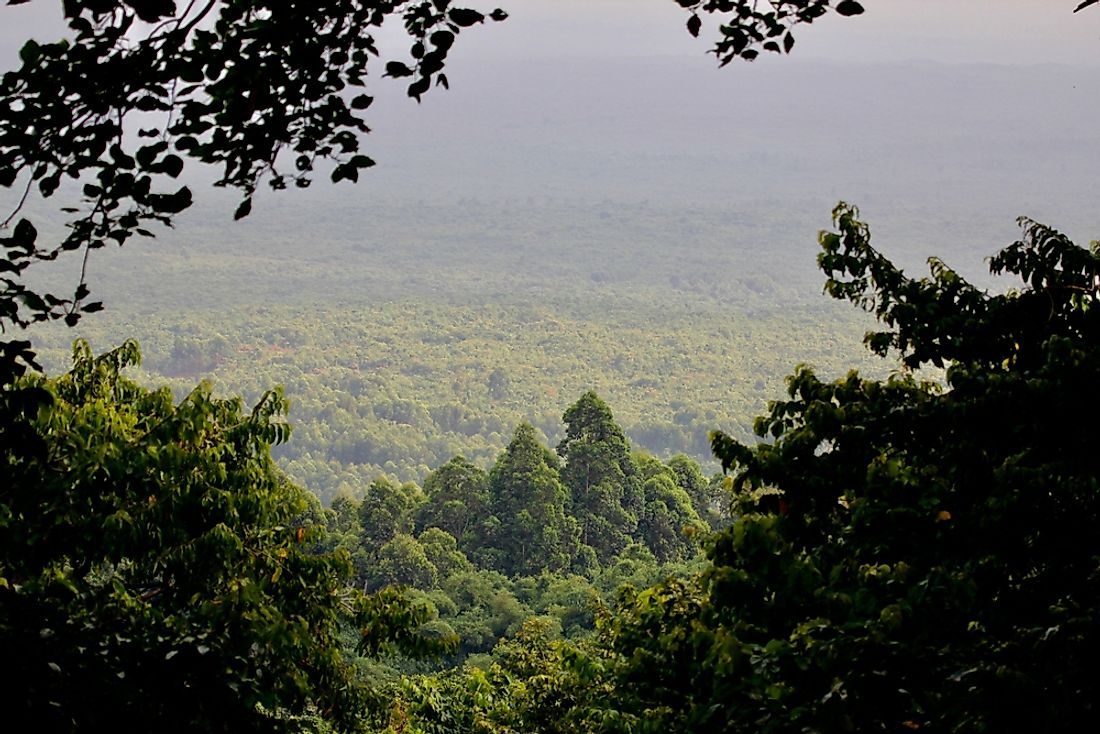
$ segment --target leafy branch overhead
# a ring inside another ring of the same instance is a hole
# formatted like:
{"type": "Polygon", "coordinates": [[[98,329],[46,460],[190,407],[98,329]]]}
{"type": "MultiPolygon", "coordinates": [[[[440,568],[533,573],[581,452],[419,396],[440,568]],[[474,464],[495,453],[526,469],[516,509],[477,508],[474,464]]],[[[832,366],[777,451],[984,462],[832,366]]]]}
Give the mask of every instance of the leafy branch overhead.
{"type": "Polygon", "coordinates": [[[121,245],[134,235],[151,236],[150,224],[171,225],[172,217],[192,205],[192,191],[176,182],[189,159],[219,168],[216,185],[238,189],[244,194],[236,218],[249,214],[252,195],[264,179],[274,189],[309,186],[321,162],[333,181],[354,180],[375,162],[360,152],[360,136],[370,131],[363,117],[373,98],[364,92],[368,73],[377,68],[381,76],[408,78],[408,94],[418,100],[435,84],[448,85],[442,69],[461,30],[508,15],[499,9],[486,13],[442,0],[315,0],[304,4],[285,0],[218,0],[183,2],[168,0],[65,0],[63,9],[70,37],[50,44],[29,40],[20,51],[21,67],[0,80],[0,185],[17,190],[20,202],[2,225],[17,224],[3,243],[4,259],[0,263],[0,327],[64,317],[72,323],[87,306],[82,290],[68,299],[29,293],[19,277],[30,262],[55,259],[62,251],[100,248],[110,241],[121,245]],[[69,230],[58,244],[42,245],[30,220],[16,218],[30,194],[65,199],[69,230]],[[390,18],[399,19],[411,43],[408,60],[381,60],[374,33],[390,18]]]}
{"type": "Polygon", "coordinates": [[[688,31],[698,38],[703,26],[702,13],[730,15],[719,28],[720,37],[712,50],[723,66],[738,58],[750,61],[758,57],[761,50],[774,53],[790,53],[795,43],[793,32],[795,26],[802,23],[808,24],[825,15],[831,9],[841,16],[854,16],[864,13],[864,6],[854,0],[841,0],[835,3],[830,0],[769,0],[762,2],[755,0],[675,0],[677,4],[691,12],[687,25],[688,31]]]}
{"type": "MultiPolygon", "coordinates": [[[[703,29],[703,14],[719,15],[723,20],[718,29],[720,36],[711,50],[723,67],[738,58],[748,61],[758,58],[762,51],[774,53],[790,53],[795,45],[794,28],[800,24],[809,24],[824,16],[831,10],[838,15],[846,17],[861,15],[865,12],[863,3],[853,0],[672,0],[690,12],[686,27],[692,35],[698,37],[703,29]]],[[[1083,0],[1073,9],[1075,13],[1100,3],[1100,0],[1083,0]]]]}

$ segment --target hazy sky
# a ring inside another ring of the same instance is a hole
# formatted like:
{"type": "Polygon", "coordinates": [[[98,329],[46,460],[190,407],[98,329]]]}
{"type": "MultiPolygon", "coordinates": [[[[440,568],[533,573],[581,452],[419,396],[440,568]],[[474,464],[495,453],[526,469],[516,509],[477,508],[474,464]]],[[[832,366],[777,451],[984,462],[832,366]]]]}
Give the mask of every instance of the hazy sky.
{"type": "MultiPolygon", "coordinates": [[[[813,140],[829,154],[862,157],[864,168],[839,181],[828,164],[814,174],[828,181],[816,210],[825,211],[838,198],[884,189],[882,181],[933,197],[923,204],[930,213],[940,208],[939,186],[910,171],[891,169],[892,151],[868,150],[864,140],[870,133],[943,166],[942,177],[955,183],[950,195],[963,202],[979,196],[1004,202],[1011,216],[997,216],[1011,228],[1011,217],[1023,212],[1062,223],[1070,220],[1055,204],[1091,218],[1092,208],[1078,207],[1067,193],[1095,192],[1094,157],[1081,152],[1096,150],[1097,70],[1100,66],[1100,5],[1074,15],[1078,0],[863,0],[868,12],[857,18],[829,17],[799,29],[793,59],[768,56],[750,68],[740,63],[721,71],[706,52],[714,37],[694,39],[684,29],[687,14],[672,0],[461,0],[484,10],[499,4],[512,14],[508,21],[465,30],[450,59],[453,92],[429,95],[421,106],[405,98],[405,81],[370,79],[370,88],[384,101],[371,110],[372,137],[366,148],[381,164],[357,195],[405,175],[422,182],[414,162],[425,156],[435,166],[433,143],[477,141],[466,158],[447,161],[453,170],[446,183],[464,191],[500,166],[501,180],[523,179],[534,189],[544,185],[528,170],[508,172],[505,167],[540,145],[579,151],[587,146],[641,165],[635,151],[651,151],[647,170],[626,169],[619,159],[593,157],[591,164],[604,174],[653,180],[655,197],[686,188],[724,191],[741,179],[752,179],[752,166],[732,165],[716,179],[706,180],[693,168],[690,181],[672,177],[668,160],[694,160],[695,147],[740,155],[725,131],[748,131],[739,100],[751,99],[755,116],[772,123],[758,125],[761,156],[776,138],[797,159],[799,136],[784,135],[784,124],[828,110],[813,140]],[[808,77],[799,70],[818,67],[813,61],[881,63],[928,60],[942,63],[1081,64],[1090,69],[1001,70],[988,79],[975,70],[929,69],[899,78],[874,67],[833,79],[826,63],[808,77]],[[980,174],[982,143],[990,134],[1004,143],[998,158],[1019,161],[1013,189],[993,196],[988,178],[980,174]],[[824,100],[806,90],[803,77],[828,80],[824,100]],[[1078,166],[1071,177],[1049,164],[1056,159],[1078,166]],[[502,131],[512,131],[511,149],[497,151],[502,131]],[[838,118],[837,110],[865,111],[851,120],[838,118]],[[878,75],[872,88],[860,88],[867,74],[878,75]],[[1065,151],[1040,150],[1038,143],[1063,146],[1065,151]]],[[[1,9],[8,22],[0,24],[0,65],[11,65],[23,40],[57,38],[60,2],[38,0],[1,9]]],[[[580,185],[599,188],[604,180],[587,169],[575,172],[580,185]]],[[[1095,237],[1095,220],[1080,228],[1095,237]]],[[[815,180],[808,171],[800,171],[795,180],[815,180]]],[[[553,174],[564,181],[567,172],[559,164],[553,174]]],[[[808,167],[818,154],[812,149],[805,156],[808,167]]],[[[317,187],[316,196],[332,192],[328,187],[317,187]]]]}
{"type": "MultiPolygon", "coordinates": [[[[854,19],[828,18],[799,33],[797,54],[806,59],[888,61],[927,59],[949,62],[1038,63],[1042,62],[1100,64],[1100,5],[1075,15],[1071,12],[1079,0],[864,0],[866,15],[854,19]]],[[[682,28],[687,15],[673,0],[497,0],[513,17],[501,26],[473,29],[460,52],[470,57],[629,56],[660,54],[702,54],[708,46],[705,41],[693,39],[682,28]]],[[[40,1],[3,8],[5,22],[0,25],[0,60],[9,67],[21,42],[32,35],[44,40],[57,35],[56,24],[48,22],[59,15],[60,2],[40,1]]],[[[488,1],[468,0],[470,6],[493,7],[488,1]]]]}

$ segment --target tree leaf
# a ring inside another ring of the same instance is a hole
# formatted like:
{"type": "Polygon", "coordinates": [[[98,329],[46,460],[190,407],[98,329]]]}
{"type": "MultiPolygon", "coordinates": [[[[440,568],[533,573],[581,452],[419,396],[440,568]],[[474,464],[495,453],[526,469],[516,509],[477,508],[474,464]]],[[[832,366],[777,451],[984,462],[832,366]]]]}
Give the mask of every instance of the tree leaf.
{"type": "Polygon", "coordinates": [[[450,20],[460,27],[468,27],[483,22],[486,17],[480,12],[472,9],[460,8],[455,8],[448,11],[447,15],[450,20]]]}
{"type": "Polygon", "coordinates": [[[396,61],[391,61],[386,64],[384,76],[387,76],[395,78],[407,77],[413,75],[413,70],[403,63],[396,61]]]}
{"type": "Polygon", "coordinates": [[[839,15],[846,16],[854,16],[864,13],[864,9],[862,5],[854,0],[842,0],[836,7],[836,11],[839,15]]]}
{"type": "Polygon", "coordinates": [[[252,197],[247,197],[238,206],[234,213],[234,220],[239,220],[245,218],[250,214],[252,207],[252,197]]]}
{"type": "Polygon", "coordinates": [[[690,16],[687,22],[687,29],[693,37],[698,37],[701,29],[702,23],[700,16],[697,13],[690,16]]]}

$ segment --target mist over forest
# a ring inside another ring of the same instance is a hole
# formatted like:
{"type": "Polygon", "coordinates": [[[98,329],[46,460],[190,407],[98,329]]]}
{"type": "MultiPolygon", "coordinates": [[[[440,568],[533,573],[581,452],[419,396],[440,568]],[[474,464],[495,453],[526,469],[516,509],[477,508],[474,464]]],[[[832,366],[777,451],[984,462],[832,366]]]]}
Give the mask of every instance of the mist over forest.
{"type": "MultiPolygon", "coordinates": [[[[390,450],[372,455],[355,477],[378,471],[417,481],[456,452],[488,465],[518,421],[529,420],[555,441],[565,405],[594,388],[615,406],[630,436],[660,456],[685,451],[711,468],[708,433],[717,427],[751,439],[751,420],[780,392],[791,365],[803,361],[835,376],[856,365],[883,375],[891,366],[871,360],[859,342],[870,321],[822,295],[815,237],[838,199],[857,204],[872,226],[878,248],[916,276],[926,273],[925,259],[934,253],[976,283],[993,286],[983,258],[1018,237],[1017,215],[1053,223],[1081,241],[1097,228],[1090,186],[1100,142],[1094,124],[1100,69],[1093,67],[910,63],[877,64],[788,62],[717,71],[704,58],[640,57],[627,59],[565,58],[455,64],[451,92],[428,96],[419,107],[394,86],[373,106],[368,151],[379,164],[358,184],[259,194],[252,217],[231,224],[236,198],[196,185],[198,204],[171,230],[125,249],[96,251],[89,266],[92,292],[110,295],[108,312],[78,329],[103,348],[130,335],[140,340],[151,379],[173,378],[181,390],[200,377],[211,377],[221,392],[255,396],[274,383],[288,387],[297,434],[285,455],[323,458],[341,433],[318,416],[331,389],[357,405],[358,430],[389,436],[390,450]],[[465,386],[468,376],[510,369],[516,392],[508,398],[465,386]],[[398,400],[420,404],[419,417],[397,425],[369,408],[398,400]],[[431,412],[453,404],[472,416],[461,432],[430,419],[431,412]],[[397,334],[379,334],[405,311],[420,314],[397,334]],[[350,380],[340,369],[373,372],[350,380]]],[[[328,500],[349,475],[286,464],[291,473],[328,500]]],[[[73,331],[57,328],[43,353],[53,370],[64,368],[73,331]]]]}
{"type": "Polygon", "coordinates": [[[1071,33],[1030,0],[878,4],[882,15],[860,36],[864,4],[850,0],[737,0],[738,16],[699,0],[533,0],[510,18],[441,0],[169,3],[72,1],[58,11],[41,3],[15,8],[26,27],[0,27],[0,201],[12,215],[0,229],[0,445],[7,445],[0,489],[0,643],[11,659],[0,698],[22,729],[94,731],[140,721],[160,730],[415,734],[938,731],[1093,731],[1097,722],[1100,585],[1094,529],[1100,515],[1093,428],[1075,422],[1100,406],[1099,65],[1089,53],[1096,1],[1080,3],[1071,33]],[[372,60],[366,100],[354,67],[372,60]],[[235,160],[221,172],[198,159],[235,160]]]}

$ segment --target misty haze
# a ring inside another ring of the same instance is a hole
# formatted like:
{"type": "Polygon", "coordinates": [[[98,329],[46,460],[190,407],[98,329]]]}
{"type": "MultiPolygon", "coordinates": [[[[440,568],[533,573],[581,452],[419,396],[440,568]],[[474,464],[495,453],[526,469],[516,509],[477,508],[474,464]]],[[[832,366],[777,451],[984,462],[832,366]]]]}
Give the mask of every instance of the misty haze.
{"type": "MultiPolygon", "coordinates": [[[[67,323],[65,303],[25,331],[6,310],[5,339],[29,338],[44,373],[56,377],[72,367],[74,339],[89,341],[88,359],[135,339],[142,358],[117,357],[135,390],[168,386],[175,401],[240,397],[251,407],[280,385],[288,400],[289,441],[273,407],[257,470],[302,504],[275,526],[314,528],[293,542],[311,557],[335,551],[349,588],[383,595],[401,587],[434,657],[425,662],[397,643],[354,645],[371,622],[347,621],[333,647],[356,679],[390,702],[357,720],[363,731],[701,731],[860,731],[889,715],[859,709],[879,684],[842,677],[840,660],[874,648],[890,685],[882,708],[908,712],[882,727],[938,730],[936,705],[968,712],[971,699],[935,687],[1012,661],[969,651],[922,678],[896,672],[950,658],[963,642],[913,651],[897,640],[927,621],[917,574],[951,614],[966,594],[982,595],[999,551],[977,547],[991,538],[1021,538],[1022,494],[972,507],[967,481],[1054,497],[1040,481],[1057,476],[1082,504],[1081,528],[1097,506],[1094,465],[1037,442],[1072,404],[1055,373],[1041,373],[1042,399],[1011,382],[1016,370],[1065,358],[1075,386],[1096,370],[1094,261],[1086,246],[1100,236],[1096,163],[1100,158],[1100,7],[1072,2],[826,2],[827,16],[794,26],[791,51],[720,66],[711,49],[731,17],[676,0],[516,0],[503,23],[437,11],[456,33],[445,80],[414,102],[405,91],[417,77],[380,77],[386,58],[410,59],[399,16],[377,31],[383,57],[371,67],[358,182],[329,183],[333,165],[319,158],[310,186],[272,192],[264,178],[239,222],[242,189],[212,185],[221,172],[187,158],[177,181],[193,195],[152,238],[137,237],[47,258],[7,280],[7,300],[38,308],[15,287],[70,296],[82,279],[104,310],[67,323]],[[715,602],[721,593],[811,605],[769,629],[747,602],[715,602]],[[996,424],[1009,457],[992,468],[964,463],[994,450],[964,442],[996,424]],[[933,553],[968,555],[965,538],[975,538],[974,579],[928,581],[952,564],[933,553]],[[749,578],[763,558],[791,577],[787,592],[749,578]],[[692,698],[715,669],[737,682],[692,698]],[[989,259],[1016,241],[1031,260],[989,259]],[[867,449],[849,464],[844,450],[867,431],[867,449]],[[963,393],[981,408],[934,407],[963,393]],[[622,708],[600,709],[598,690],[613,691],[622,708]],[[1012,515],[1003,527],[974,519],[984,512],[1012,515]],[[482,686],[501,702],[495,709],[470,693],[482,686]],[[683,27],[695,10],[703,14],[696,39],[683,27]],[[820,669],[816,645],[838,645],[820,669]],[[909,288],[889,263],[926,284],[909,288]],[[698,650],[675,647],[688,627],[698,650]],[[928,413],[908,424],[908,400],[928,413]],[[666,663],[684,680],[656,680],[666,663]],[[851,651],[836,641],[859,627],[851,651]]],[[[43,248],[74,236],[60,207],[93,202],[102,190],[64,177],[47,197],[17,151],[33,121],[0,135],[5,164],[23,175],[1,192],[12,254],[25,216],[43,248]]],[[[0,39],[6,69],[35,58],[25,39],[89,44],[46,2],[13,7],[0,39]]],[[[1005,623],[1095,645],[1095,567],[1087,589],[1054,611],[1005,623]]],[[[279,697],[247,704],[285,730],[351,731],[315,697],[302,709],[279,697]]],[[[1017,579],[1061,563],[1051,531],[1037,530],[1012,556],[1017,579]]],[[[1043,690],[1041,710],[1065,714],[1035,731],[1063,731],[1098,717],[1043,690]]],[[[97,561],[91,597],[127,574],[128,551],[97,561]]],[[[133,148],[162,138],[139,131],[160,113],[131,110],[118,140],[133,148]]],[[[168,588],[166,562],[152,562],[132,596],[144,603],[168,588]]],[[[971,632],[995,649],[994,614],[974,601],[971,632]]],[[[0,594],[30,577],[27,568],[3,559],[0,594]]],[[[236,413],[190,419],[205,442],[236,413]]],[[[7,79],[5,113],[13,121],[31,105],[7,79]]],[[[249,15],[258,38],[285,3],[249,15]]],[[[102,528],[140,514],[120,499],[102,528]]],[[[1068,659],[1065,685],[1096,692],[1068,659]]],[[[1018,695],[1000,679],[982,692],[991,701],[1018,695]]],[[[185,72],[186,82],[209,86],[218,76],[208,68],[185,72]]],[[[224,457],[190,475],[237,473],[224,457]]],[[[1021,663],[1021,689],[1047,675],[1021,663]]],[[[103,437],[137,418],[102,418],[103,437]]],[[[113,18],[159,12],[119,3],[113,18]]],[[[821,0],[774,0],[768,7],[823,5],[821,0]]],[[[18,512],[4,510],[0,527],[16,533],[18,512]]],[[[205,33],[228,0],[194,25],[205,33]]],[[[46,709],[28,695],[27,722],[46,709]]],[[[1077,410],[1093,415],[1095,388],[1077,410]]],[[[1060,523],[1074,514],[1050,499],[1060,523]]],[[[165,662],[192,654],[156,649],[165,662]]],[[[80,567],[78,548],[58,563],[80,567]]],[[[101,145],[101,160],[128,155],[101,145]]],[[[3,634],[19,625],[0,615],[3,634]]]]}

